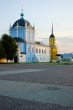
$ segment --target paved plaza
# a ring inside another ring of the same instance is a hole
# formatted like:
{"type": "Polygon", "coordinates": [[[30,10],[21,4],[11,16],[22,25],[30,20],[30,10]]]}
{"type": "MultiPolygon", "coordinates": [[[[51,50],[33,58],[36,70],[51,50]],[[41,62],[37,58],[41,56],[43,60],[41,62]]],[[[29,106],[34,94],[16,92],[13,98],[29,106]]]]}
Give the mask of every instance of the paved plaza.
{"type": "Polygon", "coordinates": [[[38,64],[37,63],[35,64],[0,64],[0,110],[73,110],[73,65],[57,65],[45,63],[41,64],[42,63],[38,64]]]}

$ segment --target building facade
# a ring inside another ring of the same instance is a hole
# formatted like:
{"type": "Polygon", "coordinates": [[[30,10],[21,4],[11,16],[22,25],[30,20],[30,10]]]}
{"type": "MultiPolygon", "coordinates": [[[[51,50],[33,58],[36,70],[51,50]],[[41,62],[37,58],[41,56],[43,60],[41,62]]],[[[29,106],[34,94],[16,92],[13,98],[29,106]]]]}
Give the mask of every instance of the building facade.
{"type": "Polygon", "coordinates": [[[50,55],[49,50],[50,52],[49,43],[48,45],[44,45],[40,43],[39,44],[35,42],[35,27],[30,24],[30,22],[28,22],[28,21],[24,19],[24,15],[22,11],[21,16],[21,18],[14,22],[15,23],[11,26],[10,27],[9,32],[10,36],[16,40],[18,47],[17,55],[15,59],[13,60],[16,62],[49,62],[50,60],[50,55]]]}

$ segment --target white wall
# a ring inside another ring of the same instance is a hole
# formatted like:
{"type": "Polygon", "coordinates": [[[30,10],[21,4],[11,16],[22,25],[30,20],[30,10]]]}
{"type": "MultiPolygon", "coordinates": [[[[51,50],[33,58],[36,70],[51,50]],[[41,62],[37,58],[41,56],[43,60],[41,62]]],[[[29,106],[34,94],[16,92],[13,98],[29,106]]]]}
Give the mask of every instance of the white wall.
{"type": "Polygon", "coordinates": [[[37,61],[42,62],[49,62],[50,61],[50,57],[49,50],[50,49],[49,46],[41,45],[35,44],[35,56],[37,60],[37,61]],[[38,51],[36,53],[36,48],[38,51]],[[43,51],[43,52],[42,53],[42,51],[43,51]]]}
{"type": "Polygon", "coordinates": [[[19,57],[19,62],[26,62],[26,54],[20,54],[19,57]]]}

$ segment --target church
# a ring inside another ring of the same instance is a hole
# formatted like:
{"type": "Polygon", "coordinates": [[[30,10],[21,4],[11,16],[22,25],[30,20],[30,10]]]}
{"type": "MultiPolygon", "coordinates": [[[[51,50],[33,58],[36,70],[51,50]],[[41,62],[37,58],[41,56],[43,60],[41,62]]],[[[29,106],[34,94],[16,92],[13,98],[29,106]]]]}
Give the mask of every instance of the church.
{"type": "Polygon", "coordinates": [[[49,43],[48,44],[48,45],[43,44],[39,42],[36,42],[35,39],[35,27],[31,25],[32,24],[28,21],[24,19],[24,15],[22,10],[21,17],[21,18],[15,21],[12,26],[10,24],[9,33],[11,37],[15,39],[18,46],[17,54],[15,60],[14,58],[14,62],[27,62],[25,63],[34,62],[46,62],[55,61],[56,59],[57,49],[55,43],[55,36],[53,34],[53,25],[52,28],[52,33],[50,37],[51,38],[48,38],[49,43]]]}
{"type": "Polygon", "coordinates": [[[21,17],[21,18],[15,21],[12,26],[10,24],[9,33],[11,37],[15,39],[18,46],[18,49],[16,59],[15,57],[14,62],[27,62],[25,63],[33,62],[31,63],[36,62],[49,62],[50,60],[50,48],[49,44],[47,45],[41,44],[43,43],[37,42],[35,40],[35,27],[31,25],[32,24],[28,21],[24,19],[24,15],[22,10],[21,17]]]}
{"type": "MultiPolygon", "coordinates": [[[[25,62],[26,63],[43,62],[56,62],[57,58],[57,50],[56,43],[56,39],[53,33],[53,24],[52,27],[52,33],[48,39],[48,45],[46,45],[37,41],[35,41],[35,27],[31,25],[32,24],[28,21],[24,19],[24,16],[23,11],[22,11],[20,19],[16,20],[11,26],[10,24],[9,31],[9,35],[14,39],[15,39],[16,42],[18,47],[16,57],[11,61],[8,62],[14,62],[21,63],[25,62]]],[[[5,63],[7,62],[6,59],[2,59],[4,58],[0,59],[0,63],[5,63]]]]}

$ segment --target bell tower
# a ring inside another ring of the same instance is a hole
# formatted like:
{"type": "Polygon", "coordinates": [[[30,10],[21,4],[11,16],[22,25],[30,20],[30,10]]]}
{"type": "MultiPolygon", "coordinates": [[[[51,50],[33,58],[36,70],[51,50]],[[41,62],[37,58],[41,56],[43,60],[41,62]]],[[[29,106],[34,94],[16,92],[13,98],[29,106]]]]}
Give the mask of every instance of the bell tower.
{"type": "Polygon", "coordinates": [[[55,62],[57,58],[56,54],[57,56],[57,52],[56,41],[54,34],[53,33],[53,23],[52,25],[52,33],[49,38],[49,42],[50,50],[50,60],[51,62],[55,62]]]}

